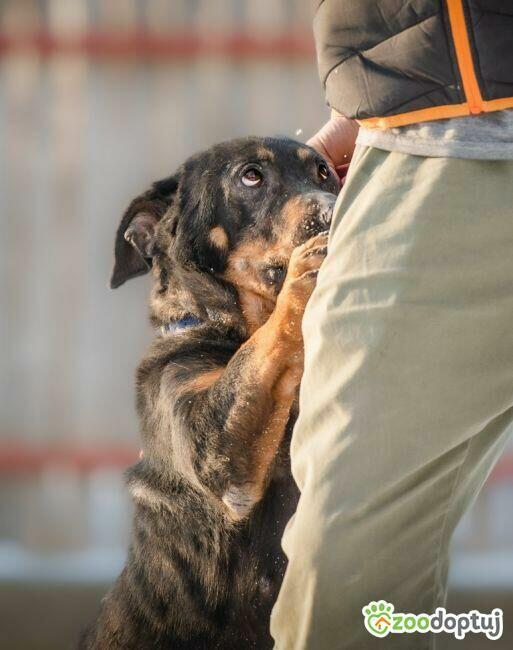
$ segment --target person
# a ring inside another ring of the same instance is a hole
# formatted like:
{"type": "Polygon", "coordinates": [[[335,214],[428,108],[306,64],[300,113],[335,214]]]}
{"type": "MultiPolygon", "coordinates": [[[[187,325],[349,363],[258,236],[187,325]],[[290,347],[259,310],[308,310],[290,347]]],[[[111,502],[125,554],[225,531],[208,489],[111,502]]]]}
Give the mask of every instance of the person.
{"type": "Polygon", "coordinates": [[[285,532],[282,544],[290,563],[270,622],[276,650],[312,650],[434,648],[434,633],[391,634],[375,640],[365,628],[362,608],[381,599],[394,605],[396,612],[431,613],[445,604],[449,546],[454,529],[479,492],[506,443],[513,418],[513,50],[511,4],[500,0],[421,0],[401,4],[393,0],[323,0],[313,22],[319,65],[333,119],[309,142],[337,167],[352,158],[347,179],[335,206],[327,253],[303,319],[305,366],[300,393],[300,412],[291,443],[292,472],[301,491],[300,503],[285,532]]]}

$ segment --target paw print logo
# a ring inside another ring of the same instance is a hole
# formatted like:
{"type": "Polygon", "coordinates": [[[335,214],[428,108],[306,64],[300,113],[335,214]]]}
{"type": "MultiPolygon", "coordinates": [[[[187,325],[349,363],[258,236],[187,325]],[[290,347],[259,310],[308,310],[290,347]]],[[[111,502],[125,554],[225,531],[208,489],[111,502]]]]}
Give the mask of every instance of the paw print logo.
{"type": "Polygon", "coordinates": [[[394,609],[394,605],[385,601],[382,600],[378,601],[372,601],[366,606],[362,610],[365,626],[369,633],[377,637],[385,637],[390,632],[392,624],[392,616],[394,609]]]}

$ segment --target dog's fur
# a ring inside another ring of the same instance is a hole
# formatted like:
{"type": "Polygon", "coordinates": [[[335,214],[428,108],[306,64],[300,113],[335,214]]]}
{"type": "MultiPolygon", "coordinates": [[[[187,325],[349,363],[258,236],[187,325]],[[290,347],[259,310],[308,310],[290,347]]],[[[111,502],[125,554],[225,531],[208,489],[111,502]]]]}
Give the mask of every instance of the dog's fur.
{"type": "Polygon", "coordinates": [[[128,473],[128,483],[135,505],[133,532],[127,563],[110,593],[104,598],[98,620],[83,636],[81,648],[139,650],[148,648],[209,649],[270,648],[269,619],[287,564],[279,543],[286,523],[294,511],[299,496],[290,472],[288,451],[291,429],[297,413],[297,390],[302,371],[301,318],[326,249],[328,228],[338,183],[320,156],[309,147],[287,139],[247,138],[218,145],[188,160],[175,175],[159,182],[132,202],[121,221],[116,238],[113,288],[151,268],[155,279],[150,301],[151,323],[164,332],[156,337],[137,371],[137,408],[141,420],[144,456],[128,473]],[[188,316],[189,328],[176,330],[173,325],[188,316]]]}

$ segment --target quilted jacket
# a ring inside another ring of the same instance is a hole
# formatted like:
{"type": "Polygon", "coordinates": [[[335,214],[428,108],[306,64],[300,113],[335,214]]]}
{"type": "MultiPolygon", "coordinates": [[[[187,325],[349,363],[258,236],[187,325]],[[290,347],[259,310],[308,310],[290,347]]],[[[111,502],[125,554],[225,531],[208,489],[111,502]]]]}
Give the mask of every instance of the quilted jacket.
{"type": "Polygon", "coordinates": [[[386,128],[430,120],[494,111],[513,107],[513,0],[324,0],[319,3],[314,22],[314,27],[320,75],[324,85],[328,104],[339,113],[355,119],[368,128],[386,128]]]}

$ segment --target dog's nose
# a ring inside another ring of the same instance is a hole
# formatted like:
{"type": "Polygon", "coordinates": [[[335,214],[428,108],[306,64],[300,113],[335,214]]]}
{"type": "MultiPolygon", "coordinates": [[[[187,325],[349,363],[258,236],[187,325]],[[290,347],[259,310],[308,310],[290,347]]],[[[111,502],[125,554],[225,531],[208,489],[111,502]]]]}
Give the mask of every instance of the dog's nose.
{"type": "Polygon", "coordinates": [[[328,226],[331,224],[336,197],[331,194],[324,194],[320,203],[319,210],[319,217],[322,222],[328,226]]]}
{"type": "Polygon", "coordinates": [[[325,227],[330,225],[332,217],[334,205],[336,200],[336,196],[327,192],[316,192],[306,196],[306,215],[307,219],[315,218],[321,226],[325,227]]]}
{"type": "Polygon", "coordinates": [[[297,245],[316,235],[329,229],[331,223],[334,206],[336,199],[335,195],[327,192],[316,191],[302,195],[299,210],[299,219],[297,223],[297,229],[294,235],[294,240],[297,245]]]}

